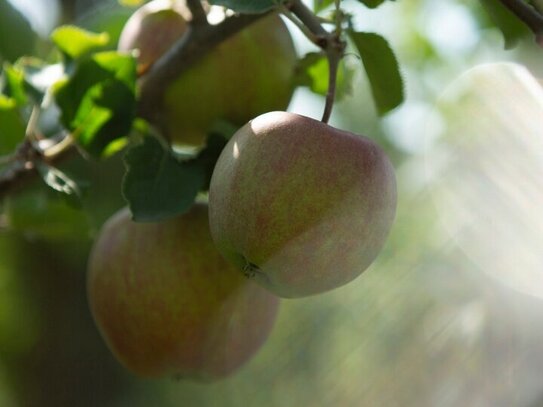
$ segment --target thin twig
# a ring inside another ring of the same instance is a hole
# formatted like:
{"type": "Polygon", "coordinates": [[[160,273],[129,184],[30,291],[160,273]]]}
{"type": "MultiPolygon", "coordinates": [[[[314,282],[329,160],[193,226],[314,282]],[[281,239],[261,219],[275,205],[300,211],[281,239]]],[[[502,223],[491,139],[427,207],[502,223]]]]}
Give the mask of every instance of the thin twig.
{"type": "Polygon", "coordinates": [[[281,4],[278,8],[281,14],[282,14],[298,28],[312,43],[316,43],[317,39],[314,33],[295,16],[288,7],[285,6],[285,4],[281,4]]]}
{"type": "Polygon", "coordinates": [[[43,155],[46,159],[50,160],[62,154],[67,150],[71,148],[75,145],[75,140],[71,134],[66,134],[59,142],[48,148],[43,151],[43,155]]]}
{"type": "Polygon", "coordinates": [[[36,133],[37,130],[39,117],[41,113],[41,109],[38,105],[34,105],[31,112],[30,117],[27,124],[25,132],[25,137],[30,140],[32,141],[36,141],[37,140],[36,133]]]}
{"type": "Polygon", "coordinates": [[[335,32],[338,36],[341,32],[342,28],[343,15],[340,5],[341,7],[341,0],[335,0],[335,32]]]}
{"type": "Polygon", "coordinates": [[[317,16],[300,0],[291,0],[284,4],[288,9],[300,19],[300,20],[310,31],[318,36],[326,38],[329,34],[322,26],[317,16]]]}

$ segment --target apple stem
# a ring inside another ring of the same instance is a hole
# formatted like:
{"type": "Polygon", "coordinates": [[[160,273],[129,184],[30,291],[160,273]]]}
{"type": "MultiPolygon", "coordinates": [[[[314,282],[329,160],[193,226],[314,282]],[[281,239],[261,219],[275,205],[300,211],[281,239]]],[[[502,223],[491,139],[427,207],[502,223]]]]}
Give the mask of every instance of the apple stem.
{"type": "Polygon", "coordinates": [[[543,15],[539,13],[537,9],[533,7],[521,0],[500,0],[501,3],[513,13],[522,21],[526,24],[535,35],[537,44],[543,47],[543,41],[540,40],[543,36],[543,15]]]}
{"type": "Polygon", "coordinates": [[[331,115],[335,98],[336,88],[336,82],[338,67],[341,57],[342,56],[338,57],[337,53],[329,52],[328,51],[327,56],[329,67],[329,77],[328,88],[325,101],[325,106],[323,114],[321,121],[324,123],[328,123],[331,115]]]}
{"type": "Polygon", "coordinates": [[[328,123],[331,115],[335,98],[336,89],[337,75],[339,64],[344,55],[344,51],[346,46],[346,42],[341,40],[343,14],[340,5],[340,0],[335,0],[335,30],[328,40],[326,50],[329,67],[329,80],[325,103],[325,107],[321,121],[324,123],[328,123]]]}
{"type": "MultiPolygon", "coordinates": [[[[342,21],[342,15],[339,1],[335,0],[336,9],[335,28],[334,32],[329,32],[322,27],[320,19],[300,0],[291,0],[286,3],[284,8],[296,16],[299,20],[298,27],[303,26],[301,30],[306,36],[311,41],[325,51],[328,60],[329,68],[329,79],[324,111],[321,121],[327,123],[330,118],[335,98],[336,88],[336,80],[339,63],[343,57],[346,44],[341,38],[342,31],[341,27],[342,21]]],[[[285,13],[288,18],[293,20],[292,15],[285,13]]]]}

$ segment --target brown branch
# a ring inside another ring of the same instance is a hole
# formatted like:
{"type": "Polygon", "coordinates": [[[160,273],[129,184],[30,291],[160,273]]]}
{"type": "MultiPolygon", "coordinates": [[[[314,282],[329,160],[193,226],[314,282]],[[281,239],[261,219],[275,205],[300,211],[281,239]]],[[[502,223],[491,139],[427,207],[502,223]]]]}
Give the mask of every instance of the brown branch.
{"type": "Polygon", "coordinates": [[[201,0],[186,0],[186,3],[190,11],[192,16],[191,21],[192,26],[202,25],[208,25],[207,14],[202,4],[201,0]]]}
{"type": "Polygon", "coordinates": [[[147,74],[142,78],[141,91],[138,108],[138,115],[150,121],[154,122],[162,109],[160,105],[165,91],[172,81],[212,49],[227,38],[237,33],[266,14],[256,15],[235,15],[227,18],[218,25],[201,25],[190,27],[182,38],[164,55],[155,63],[147,74]]]}
{"type": "Polygon", "coordinates": [[[543,16],[534,8],[521,0],[500,0],[502,4],[506,7],[513,13],[522,21],[526,24],[535,35],[537,43],[541,46],[543,46],[543,16]]]}
{"type": "Polygon", "coordinates": [[[32,162],[39,157],[39,152],[35,149],[31,140],[27,138],[21,144],[20,143],[11,157],[11,162],[7,168],[0,174],[0,197],[3,197],[9,193],[12,189],[14,187],[20,184],[24,181],[33,177],[38,174],[32,162]]]}
{"type": "Polygon", "coordinates": [[[321,40],[329,36],[329,33],[322,26],[317,16],[300,0],[291,0],[284,4],[291,12],[297,16],[300,20],[310,31],[318,36],[322,37],[321,40]]]}
{"type": "Polygon", "coordinates": [[[51,165],[56,164],[68,157],[77,152],[72,135],[63,134],[61,139],[49,148],[43,148],[35,141],[30,138],[25,138],[18,146],[12,155],[10,164],[6,166],[0,174],[0,200],[6,196],[13,190],[19,187],[39,174],[36,168],[39,163],[45,163],[51,165]]]}
{"type": "Polygon", "coordinates": [[[23,186],[25,182],[29,181],[39,174],[35,168],[36,167],[27,168],[16,162],[3,172],[0,178],[0,199],[2,199],[8,195],[17,187],[23,186]]]}

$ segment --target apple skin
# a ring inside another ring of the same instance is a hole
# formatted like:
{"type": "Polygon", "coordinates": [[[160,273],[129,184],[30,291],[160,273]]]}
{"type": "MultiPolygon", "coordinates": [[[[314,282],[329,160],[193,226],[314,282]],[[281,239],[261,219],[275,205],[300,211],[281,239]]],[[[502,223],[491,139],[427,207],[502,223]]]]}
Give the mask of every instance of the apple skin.
{"type": "Polygon", "coordinates": [[[176,142],[191,145],[203,145],[208,132],[217,120],[224,119],[239,127],[252,118],[268,111],[287,109],[294,89],[293,80],[297,59],[292,40],[286,26],[278,15],[271,15],[262,19],[221,43],[211,52],[182,75],[165,93],[164,108],[164,121],[167,125],[166,132],[176,142]]]}
{"type": "MultiPolygon", "coordinates": [[[[153,115],[155,124],[173,144],[186,146],[199,147],[204,145],[209,131],[221,120],[240,126],[255,116],[270,111],[287,109],[294,90],[294,79],[297,57],[293,41],[285,24],[277,14],[272,14],[259,20],[243,30],[225,40],[173,81],[164,94],[164,99],[156,102],[157,110],[153,115]]],[[[181,12],[159,10],[155,5],[153,13],[136,11],[123,30],[118,50],[126,51],[135,48],[140,50],[139,71],[145,71],[156,58],[180,38],[187,26],[180,20],[181,12]]],[[[142,7],[151,7],[157,0],[142,7]]],[[[146,81],[143,75],[142,83],[146,81]]]]}
{"type": "Polygon", "coordinates": [[[169,375],[203,381],[210,381],[224,377],[232,373],[251,358],[269,336],[277,314],[279,299],[243,276],[223,259],[214,246],[209,233],[207,205],[197,204],[187,214],[159,223],[136,223],[132,221],[128,209],[121,210],[107,222],[94,245],[89,261],[88,294],[91,310],[98,327],[111,350],[124,366],[139,376],[150,377],[169,375]]]}
{"type": "Polygon", "coordinates": [[[118,51],[130,51],[134,49],[138,49],[138,71],[140,74],[148,70],[150,66],[176,42],[185,32],[188,26],[187,21],[190,17],[190,13],[181,3],[168,0],[154,0],[144,5],[134,12],[124,26],[119,38],[118,47],[118,51]]]}
{"type": "Polygon", "coordinates": [[[346,284],[362,273],[374,260],[382,248],[393,223],[396,207],[396,182],[393,168],[384,152],[370,139],[337,129],[318,121],[299,115],[283,112],[271,112],[251,120],[233,136],[221,154],[213,172],[209,194],[209,219],[212,238],[220,252],[247,275],[278,296],[290,298],[317,294],[346,284]]]}

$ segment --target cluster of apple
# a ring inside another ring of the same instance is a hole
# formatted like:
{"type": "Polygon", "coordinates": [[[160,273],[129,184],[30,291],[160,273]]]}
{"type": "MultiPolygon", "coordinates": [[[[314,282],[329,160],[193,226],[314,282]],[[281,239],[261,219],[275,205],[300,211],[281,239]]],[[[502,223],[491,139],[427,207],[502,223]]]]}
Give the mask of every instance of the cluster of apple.
{"type": "MultiPolygon", "coordinates": [[[[279,297],[292,298],[322,293],[345,284],[360,275],[374,260],[384,244],[394,218],[396,203],[396,186],[393,168],[382,150],[370,139],[333,128],[322,122],[284,111],[292,93],[291,76],[296,57],[287,28],[277,15],[270,15],[223,43],[175,83],[166,98],[163,129],[174,142],[199,145],[214,118],[224,117],[235,123],[246,122],[229,141],[217,162],[212,176],[207,203],[197,203],[184,215],[158,223],[137,223],[132,221],[128,209],[122,210],[105,224],[94,246],[89,263],[88,289],[91,309],[101,333],[117,358],[130,370],[144,376],[173,375],[211,381],[229,375],[251,358],[270,334],[277,314],[279,297]],[[270,59],[248,75],[242,66],[250,58],[270,59]],[[179,108],[174,98],[176,94],[193,101],[189,111],[179,108]],[[199,88],[217,90],[215,95],[196,95],[199,88]],[[219,75],[212,74],[215,65],[222,67],[219,75]],[[265,37],[265,47],[257,45],[265,37]]],[[[175,9],[157,10],[155,1],[143,7],[128,22],[120,42],[121,49],[139,47],[142,70],[172,43],[167,37],[182,35],[187,20],[175,9]],[[165,49],[159,49],[154,41],[157,37],[165,49]],[[179,24],[174,30],[167,21],[179,24]]]]}

